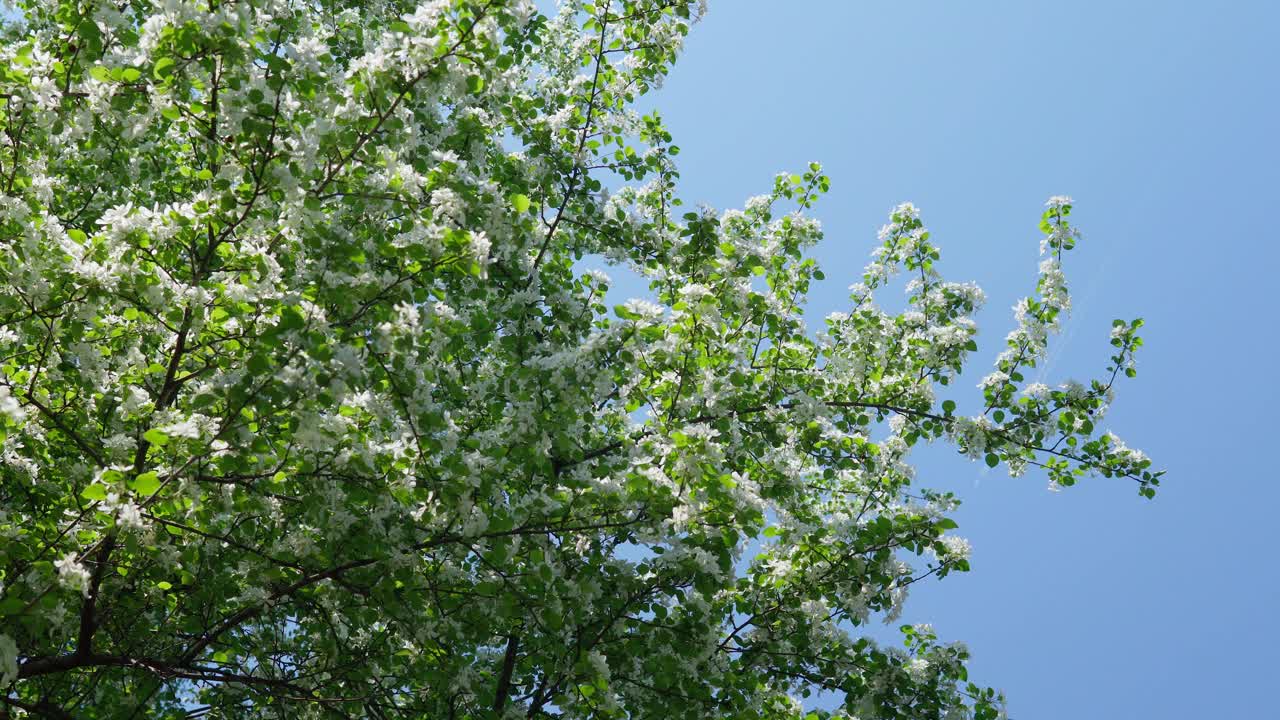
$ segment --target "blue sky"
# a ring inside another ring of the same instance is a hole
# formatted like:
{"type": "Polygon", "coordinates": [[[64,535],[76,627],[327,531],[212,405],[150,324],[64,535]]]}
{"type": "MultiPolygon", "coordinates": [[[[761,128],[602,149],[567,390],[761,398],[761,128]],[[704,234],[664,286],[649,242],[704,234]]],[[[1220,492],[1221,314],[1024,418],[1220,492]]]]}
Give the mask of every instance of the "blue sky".
{"type": "Polygon", "coordinates": [[[961,2],[893,0],[714,0],[663,90],[654,98],[681,146],[682,196],[724,209],[768,190],[774,173],[822,160],[834,183],[816,212],[828,235],[816,252],[829,278],[810,298],[814,320],[840,307],[892,205],[915,201],[942,250],[944,275],[980,283],[989,295],[978,356],[960,384],[966,394],[987,370],[1012,322],[1009,307],[1035,285],[1039,213],[1048,195],[1071,194],[1085,239],[1067,262],[1076,305],[1045,381],[1089,378],[1105,366],[1111,318],[1147,318],[1138,378],[1123,383],[1107,425],[1170,471],[1159,496],[1145,502],[1128,483],[1097,478],[1057,494],[1036,473],[1015,479],[931,447],[919,455],[922,484],[956,490],[967,500],[957,519],[974,546],[974,571],[916,591],[903,620],[933,622],[942,637],[970,643],[975,679],[1006,689],[1015,719],[1264,717],[1273,713],[1280,586],[1274,552],[1280,489],[1269,452],[1278,391],[1270,375],[1277,346],[1274,217],[1280,186],[1279,46],[1270,37],[1280,25],[1280,2],[961,2]]]}

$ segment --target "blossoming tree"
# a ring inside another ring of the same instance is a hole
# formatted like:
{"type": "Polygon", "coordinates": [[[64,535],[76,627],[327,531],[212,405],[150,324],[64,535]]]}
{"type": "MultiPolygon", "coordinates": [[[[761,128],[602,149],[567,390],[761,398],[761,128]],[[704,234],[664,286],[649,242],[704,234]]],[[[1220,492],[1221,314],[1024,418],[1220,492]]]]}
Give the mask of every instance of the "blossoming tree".
{"type": "Polygon", "coordinates": [[[821,232],[804,212],[829,185],[819,166],[779,178],[741,211],[683,213],[676,192],[675,148],[659,117],[632,111],[635,99],[662,81],[700,7],[688,0],[571,0],[547,18],[528,0],[206,0],[23,0],[0,32],[0,430],[0,716],[66,718],[546,718],[997,717],[999,694],[967,681],[964,646],[941,642],[927,626],[904,627],[905,649],[880,647],[859,629],[897,616],[911,583],[968,569],[966,543],[951,533],[954,496],[914,487],[910,448],[933,439],[1016,474],[1034,465],[1063,487],[1090,473],[1124,480],[1151,497],[1160,478],[1143,455],[1097,429],[1118,374],[1132,375],[1140,321],[1115,323],[1111,363],[1094,382],[1049,388],[1024,382],[1070,304],[1061,263],[1078,238],[1065,197],[1047,203],[1039,280],[969,416],[958,413],[949,387],[975,345],[979,288],[942,278],[938,251],[912,205],[895,209],[846,309],[813,333],[801,319],[806,291],[824,275],[805,253],[821,232]],[[606,306],[607,277],[581,270],[584,255],[604,256],[647,277],[657,301],[606,306]],[[910,309],[887,314],[874,298],[903,273],[910,309]]]}

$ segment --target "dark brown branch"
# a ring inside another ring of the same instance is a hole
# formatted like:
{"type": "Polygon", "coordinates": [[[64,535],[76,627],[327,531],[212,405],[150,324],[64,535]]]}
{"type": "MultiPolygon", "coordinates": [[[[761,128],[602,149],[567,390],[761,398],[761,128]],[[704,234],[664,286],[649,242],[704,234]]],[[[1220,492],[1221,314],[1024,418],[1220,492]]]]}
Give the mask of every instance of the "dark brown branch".
{"type": "Polygon", "coordinates": [[[510,685],[518,654],[519,642],[519,636],[511,635],[508,639],[502,670],[498,682],[493,707],[495,716],[501,717],[510,693],[510,685]]]}

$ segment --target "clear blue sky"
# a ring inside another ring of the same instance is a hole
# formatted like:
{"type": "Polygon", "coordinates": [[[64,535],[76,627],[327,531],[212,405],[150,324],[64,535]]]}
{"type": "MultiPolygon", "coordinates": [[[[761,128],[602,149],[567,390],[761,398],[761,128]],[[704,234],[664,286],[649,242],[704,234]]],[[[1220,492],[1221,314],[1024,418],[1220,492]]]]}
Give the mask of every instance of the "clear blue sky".
{"type": "Polygon", "coordinates": [[[1128,483],[1097,478],[1055,495],[1035,473],[1016,480],[933,448],[920,456],[923,484],[957,490],[967,500],[957,520],[974,545],[974,571],[916,591],[904,620],[933,622],[941,636],[970,643],[975,679],[1007,690],[1013,717],[1041,720],[1276,717],[1278,567],[1276,533],[1280,493],[1272,450],[1277,394],[1275,380],[1278,242],[1273,229],[1280,191],[1279,2],[1102,1],[714,0],[656,100],[682,149],[683,197],[729,208],[769,188],[773,175],[820,159],[833,179],[832,192],[816,210],[828,234],[818,251],[829,280],[810,297],[817,317],[840,307],[890,207],[906,199],[918,204],[942,249],[944,274],[981,283],[989,297],[979,358],[962,380],[967,392],[987,370],[1011,321],[1010,305],[1034,286],[1041,204],[1050,194],[1071,194],[1085,239],[1067,265],[1077,304],[1047,380],[1090,377],[1105,365],[1110,319],[1143,315],[1148,321],[1139,377],[1123,384],[1107,425],[1170,471],[1160,496],[1145,502],[1128,483]]]}

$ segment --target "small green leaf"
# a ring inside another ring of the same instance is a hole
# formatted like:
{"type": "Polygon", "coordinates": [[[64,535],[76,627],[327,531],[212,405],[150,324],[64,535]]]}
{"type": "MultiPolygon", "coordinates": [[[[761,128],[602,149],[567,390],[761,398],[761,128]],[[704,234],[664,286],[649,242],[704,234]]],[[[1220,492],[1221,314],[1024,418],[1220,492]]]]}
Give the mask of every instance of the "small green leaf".
{"type": "Polygon", "coordinates": [[[105,500],[107,494],[106,489],[103,485],[94,483],[88,486],[81,492],[81,496],[90,500],[99,501],[105,500]]]}
{"type": "Polygon", "coordinates": [[[996,467],[999,463],[999,459],[997,455],[992,453],[988,453],[985,457],[985,461],[987,466],[992,468],[996,467]]]}
{"type": "Polygon", "coordinates": [[[306,321],[299,308],[294,306],[287,306],[281,310],[280,320],[277,326],[279,330],[284,331],[300,329],[306,327],[306,321]]]}
{"type": "Polygon", "coordinates": [[[144,433],[143,438],[152,445],[163,446],[168,442],[170,436],[158,429],[151,429],[144,433]]]}
{"type": "Polygon", "coordinates": [[[160,581],[155,585],[162,590],[168,590],[172,588],[172,584],[166,581],[160,581]]]}
{"type": "Polygon", "coordinates": [[[90,69],[89,73],[92,78],[104,82],[109,80],[110,74],[109,69],[103,66],[95,66],[90,69]]]}
{"type": "Polygon", "coordinates": [[[173,73],[170,69],[174,64],[174,59],[167,57],[162,57],[155,62],[153,70],[153,75],[156,79],[163,80],[173,73]]]}
{"type": "Polygon", "coordinates": [[[531,201],[526,195],[520,194],[514,194],[509,197],[511,204],[517,213],[524,213],[531,207],[531,201]]]}
{"type": "Polygon", "coordinates": [[[124,68],[121,72],[121,76],[124,81],[130,83],[135,82],[140,79],[142,72],[134,68],[124,68]]]}
{"type": "Polygon", "coordinates": [[[160,489],[161,483],[156,472],[151,471],[138,475],[130,484],[131,488],[140,495],[150,496],[160,489]]]}

